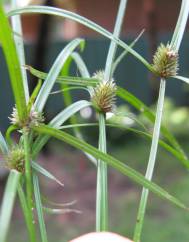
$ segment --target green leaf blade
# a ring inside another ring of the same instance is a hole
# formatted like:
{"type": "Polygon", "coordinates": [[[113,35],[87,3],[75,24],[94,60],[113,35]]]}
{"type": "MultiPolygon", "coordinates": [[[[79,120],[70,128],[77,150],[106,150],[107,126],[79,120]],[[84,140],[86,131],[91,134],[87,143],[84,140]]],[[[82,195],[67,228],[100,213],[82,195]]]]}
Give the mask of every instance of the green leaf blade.
{"type": "Polygon", "coordinates": [[[76,48],[80,45],[81,46],[83,45],[84,41],[83,39],[76,39],[72,41],[61,51],[61,52],[58,56],[49,72],[45,81],[43,84],[39,93],[34,104],[34,106],[36,109],[36,110],[41,112],[43,109],[45,105],[49,95],[58,76],[64,64],[74,50],[76,48]]]}
{"type": "Polygon", "coordinates": [[[15,170],[11,170],[10,174],[9,175],[8,180],[6,185],[4,194],[1,207],[0,214],[0,240],[1,242],[5,242],[7,237],[8,231],[14,204],[15,199],[17,191],[17,186],[18,188],[19,181],[21,174],[15,170]]]}
{"type": "Polygon", "coordinates": [[[19,14],[36,13],[44,14],[48,14],[57,16],[70,19],[75,21],[99,33],[107,38],[111,40],[113,40],[120,46],[125,49],[148,68],[150,71],[154,72],[152,65],[147,62],[142,56],[131,48],[125,43],[118,38],[114,37],[114,35],[108,31],[97,24],[88,19],[77,14],[69,11],[52,7],[38,6],[29,6],[31,7],[19,8],[17,9],[9,12],[7,16],[11,16],[19,14]]]}
{"type": "Polygon", "coordinates": [[[65,132],[58,130],[55,129],[46,125],[42,125],[44,126],[35,127],[34,130],[39,133],[49,135],[67,143],[74,147],[86,152],[90,154],[96,158],[102,160],[123,174],[127,176],[137,183],[143,186],[162,198],[167,200],[171,202],[181,208],[188,209],[183,203],[163,189],[154,183],[149,181],[142,175],[138,172],[128,166],[115,158],[107,154],[105,154],[94,147],[83,141],[65,132]]]}
{"type": "Polygon", "coordinates": [[[9,73],[12,88],[15,100],[18,113],[20,120],[24,120],[25,117],[27,113],[26,104],[26,102],[22,77],[20,64],[17,55],[17,51],[14,42],[11,29],[7,18],[5,14],[1,3],[0,6],[0,42],[2,45],[3,52],[5,57],[9,73]]]}

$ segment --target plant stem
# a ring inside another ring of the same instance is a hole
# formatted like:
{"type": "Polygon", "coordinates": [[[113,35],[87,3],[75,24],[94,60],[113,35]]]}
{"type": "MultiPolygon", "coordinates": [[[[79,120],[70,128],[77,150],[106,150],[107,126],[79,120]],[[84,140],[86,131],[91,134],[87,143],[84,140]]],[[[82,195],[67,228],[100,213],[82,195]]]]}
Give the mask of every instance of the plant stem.
{"type": "MultiPolygon", "coordinates": [[[[107,165],[104,161],[98,160],[97,169],[97,189],[96,194],[97,192],[96,199],[96,230],[99,231],[104,231],[108,230],[108,193],[107,182],[107,165]]],[[[110,45],[106,62],[105,70],[104,75],[104,82],[110,81],[112,77],[113,63],[117,47],[117,43],[113,41],[111,41],[110,45]]],[[[99,150],[105,153],[106,153],[106,131],[105,118],[105,114],[99,113],[99,150]]],[[[113,32],[114,37],[118,38],[120,34],[123,21],[124,17],[127,0],[121,0],[119,6],[118,12],[114,29],[114,34],[113,32]]]]}
{"type": "MultiPolygon", "coordinates": [[[[153,172],[156,156],[158,144],[160,130],[161,124],[161,120],[163,107],[166,82],[164,79],[161,79],[160,87],[159,96],[157,107],[155,123],[154,128],[154,133],[153,133],[151,149],[150,154],[149,161],[147,169],[146,176],[147,179],[151,180],[153,172]]],[[[189,9],[189,1],[187,0],[182,0],[182,2],[179,17],[177,21],[176,27],[172,38],[171,43],[172,48],[178,51],[181,43],[186,25],[188,17],[189,9]]],[[[147,202],[148,194],[148,189],[143,189],[143,190],[139,207],[136,226],[135,228],[134,239],[135,242],[139,242],[140,240],[144,217],[147,202]]]]}
{"type": "MultiPolygon", "coordinates": [[[[160,85],[159,96],[157,106],[156,117],[155,121],[151,148],[150,153],[149,160],[145,177],[149,180],[151,180],[153,173],[156,157],[158,145],[161,123],[163,109],[164,99],[165,93],[166,81],[165,79],[161,79],[160,85]]],[[[137,221],[134,234],[134,240],[135,242],[139,242],[140,240],[142,228],[143,226],[144,218],[146,207],[148,196],[149,191],[150,190],[143,188],[138,212],[137,221]]]]}
{"type": "Polygon", "coordinates": [[[32,214],[29,210],[25,196],[24,192],[22,188],[21,184],[19,184],[18,189],[18,193],[21,207],[22,207],[23,212],[27,227],[29,236],[31,242],[35,242],[36,241],[35,230],[33,222],[33,217],[31,216],[32,214]]]}
{"type": "Polygon", "coordinates": [[[34,225],[35,223],[33,215],[33,198],[32,181],[32,177],[31,172],[32,174],[31,166],[31,162],[30,164],[31,159],[30,150],[29,138],[29,134],[27,130],[23,129],[24,148],[25,156],[25,172],[26,190],[26,197],[28,209],[28,217],[31,219],[30,226],[34,227],[31,229],[33,234],[32,237],[34,242],[35,240],[35,227],[34,225]]]}
{"type": "MultiPolygon", "coordinates": [[[[97,191],[96,198],[96,231],[106,231],[108,228],[108,206],[107,179],[107,165],[104,161],[100,160],[98,160],[97,165],[97,186],[96,193],[97,191]]],[[[105,115],[101,113],[99,115],[99,150],[105,153],[106,153],[106,136],[105,119],[105,115]]]]}

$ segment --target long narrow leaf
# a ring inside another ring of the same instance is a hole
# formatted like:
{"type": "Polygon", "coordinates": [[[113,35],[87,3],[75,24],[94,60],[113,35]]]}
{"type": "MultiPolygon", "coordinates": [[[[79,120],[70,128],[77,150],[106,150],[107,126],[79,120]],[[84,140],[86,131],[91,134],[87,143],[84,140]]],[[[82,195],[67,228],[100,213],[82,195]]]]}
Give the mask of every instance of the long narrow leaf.
{"type": "Polygon", "coordinates": [[[58,56],[52,67],[49,72],[45,81],[42,86],[40,91],[34,104],[35,109],[41,112],[43,109],[46,103],[48,97],[59,74],[62,68],[62,67],[70,55],[74,50],[76,48],[80,45],[82,49],[84,42],[82,39],[75,39],[66,46],[61,52],[58,56]]]}
{"type": "Polygon", "coordinates": [[[33,161],[32,160],[32,165],[33,169],[36,169],[34,170],[40,173],[49,179],[51,179],[51,180],[56,182],[58,184],[62,186],[64,186],[64,184],[52,174],[47,170],[37,163],[33,161]]]}
{"type": "MultiPolygon", "coordinates": [[[[49,124],[51,126],[55,128],[58,128],[73,115],[83,108],[90,106],[91,104],[90,102],[83,100],[82,100],[74,103],[65,109],[56,116],[49,124]]],[[[41,149],[46,143],[48,141],[49,137],[48,135],[44,136],[45,135],[40,135],[36,140],[33,146],[33,152],[32,152],[34,159],[38,153],[41,149]]]]}
{"type": "MultiPolygon", "coordinates": [[[[154,114],[145,104],[132,94],[126,90],[120,87],[118,87],[117,94],[120,98],[128,102],[129,103],[143,114],[147,119],[153,123],[155,122],[155,116],[154,114]]],[[[177,141],[173,135],[163,126],[161,126],[161,132],[163,136],[167,139],[172,146],[178,150],[182,155],[184,157],[182,158],[187,160],[187,157],[177,141]]]]}
{"type": "Polygon", "coordinates": [[[144,176],[127,165],[123,163],[117,159],[107,154],[105,154],[94,147],[83,141],[82,141],[67,133],[53,128],[46,125],[41,125],[43,126],[36,127],[33,129],[37,132],[42,134],[46,134],[50,136],[54,137],[67,143],[74,147],[86,152],[90,154],[96,158],[102,160],[111,166],[137,183],[148,189],[162,198],[167,200],[180,207],[188,210],[188,209],[183,203],[163,189],[154,183],[149,181],[148,180],[144,178],[144,176]]]}
{"type": "Polygon", "coordinates": [[[42,204],[41,200],[41,196],[39,187],[39,183],[37,175],[34,172],[33,177],[34,193],[36,205],[37,212],[39,224],[41,236],[41,241],[44,242],[48,242],[47,235],[47,233],[44,219],[43,212],[42,204]]]}
{"type": "Polygon", "coordinates": [[[180,80],[188,84],[189,84],[189,78],[181,76],[173,76],[173,78],[180,80]]]}
{"type": "MultiPolygon", "coordinates": [[[[176,149],[171,146],[162,140],[159,140],[159,145],[174,156],[179,160],[182,162],[185,167],[189,168],[189,160],[183,159],[183,155],[176,149]]],[[[107,127],[118,128],[122,130],[129,131],[141,136],[145,137],[151,140],[152,139],[152,135],[146,132],[139,130],[135,128],[125,127],[123,125],[117,124],[106,123],[106,125],[107,127]]],[[[66,125],[60,127],[60,129],[67,129],[75,127],[91,127],[98,126],[98,123],[84,123],[84,124],[66,125]]]]}
{"type": "Polygon", "coordinates": [[[2,153],[3,154],[7,154],[8,152],[8,147],[6,142],[1,132],[0,133],[0,149],[2,153]]]}
{"type": "Polygon", "coordinates": [[[81,214],[82,212],[80,210],[68,208],[58,209],[60,208],[55,208],[43,207],[43,209],[46,213],[51,214],[59,214],[74,213],[81,214]]]}
{"type": "MultiPolygon", "coordinates": [[[[13,31],[17,34],[14,35],[14,39],[17,51],[18,56],[20,63],[21,66],[24,66],[25,64],[25,56],[23,39],[22,34],[21,18],[18,14],[17,16],[12,16],[11,19],[12,27],[13,31]]],[[[27,77],[26,70],[22,68],[21,70],[22,74],[24,90],[25,94],[26,102],[28,102],[29,98],[29,91],[27,77]]],[[[14,9],[18,7],[18,0],[11,0],[11,8],[14,9]]]]}
{"type": "Polygon", "coordinates": [[[19,179],[21,174],[15,170],[11,170],[8,179],[5,189],[1,207],[0,214],[0,240],[1,242],[5,242],[7,237],[9,227],[12,213],[15,199],[17,191],[17,188],[19,183],[19,179]]]}
{"type": "Polygon", "coordinates": [[[177,50],[179,50],[180,45],[182,40],[185,29],[186,24],[188,19],[189,9],[189,1],[187,0],[182,0],[180,13],[179,16],[176,26],[171,42],[172,47],[176,49],[177,50]]]}
{"type": "Polygon", "coordinates": [[[11,29],[7,18],[5,14],[1,3],[0,5],[0,40],[7,64],[11,83],[14,96],[18,113],[20,120],[24,120],[25,117],[27,112],[26,107],[26,103],[24,89],[20,65],[17,55],[17,51],[14,42],[11,29]]]}
{"type": "MultiPolygon", "coordinates": [[[[78,67],[81,73],[82,77],[69,76],[65,76],[59,75],[56,80],[57,83],[71,85],[92,86],[96,86],[99,82],[100,81],[94,78],[90,78],[90,76],[88,75],[84,75],[84,70],[82,71],[78,65],[78,67]]],[[[38,78],[43,80],[47,78],[48,73],[42,72],[28,65],[24,67],[33,75],[38,78]]],[[[76,59],[77,60],[79,61],[81,58],[78,53],[73,53],[73,55],[72,55],[76,63],[76,59]],[[77,58],[76,57],[77,55],[77,58]]],[[[81,68],[84,69],[82,66],[81,68]]],[[[80,65],[81,67],[81,62],[80,65]]],[[[84,65],[84,62],[83,63],[84,65]]]]}
{"type": "Polygon", "coordinates": [[[131,48],[125,43],[119,39],[115,37],[114,36],[114,35],[105,29],[90,20],[75,13],[65,10],[51,7],[39,6],[31,6],[23,8],[19,8],[8,13],[8,16],[11,16],[19,14],[36,13],[44,14],[48,14],[57,16],[70,19],[82,24],[91,29],[110,39],[115,41],[118,45],[125,49],[146,66],[150,71],[154,72],[153,67],[139,54],[131,48]]]}
{"type": "MultiPolygon", "coordinates": [[[[122,60],[129,52],[126,50],[122,52],[117,58],[114,62],[112,69],[112,73],[114,73],[117,67],[122,60]]],[[[143,29],[136,38],[136,40],[135,38],[129,46],[132,48],[134,47],[136,43],[140,38],[144,32],[144,29],[143,29]]]]}

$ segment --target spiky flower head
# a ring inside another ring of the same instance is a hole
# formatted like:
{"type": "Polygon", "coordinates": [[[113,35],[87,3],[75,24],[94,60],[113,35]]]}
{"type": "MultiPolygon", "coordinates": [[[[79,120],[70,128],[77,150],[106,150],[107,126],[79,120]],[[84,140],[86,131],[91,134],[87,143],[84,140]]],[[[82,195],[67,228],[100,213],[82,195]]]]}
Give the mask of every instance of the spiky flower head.
{"type": "Polygon", "coordinates": [[[99,71],[94,74],[93,77],[94,78],[99,80],[99,84],[93,89],[93,92],[91,98],[93,104],[96,109],[100,112],[106,113],[108,112],[112,112],[115,107],[116,91],[117,90],[116,85],[113,78],[110,80],[104,80],[104,73],[103,71],[99,71]]]}
{"type": "Polygon", "coordinates": [[[29,112],[28,116],[24,121],[20,122],[17,109],[16,108],[15,106],[12,113],[10,118],[9,116],[9,118],[12,124],[17,125],[19,127],[26,127],[30,128],[36,126],[37,126],[42,123],[44,122],[44,118],[42,113],[35,111],[34,108],[31,108],[30,112],[29,112]]]}
{"type": "Polygon", "coordinates": [[[170,44],[165,45],[161,43],[156,52],[153,58],[153,67],[155,71],[160,77],[165,78],[166,78],[177,75],[178,67],[178,52],[173,49],[170,45],[170,44]]]}
{"type": "Polygon", "coordinates": [[[25,160],[24,149],[19,146],[20,145],[16,145],[12,147],[9,152],[6,156],[5,159],[7,163],[8,168],[10,169],[14,169],[18,171],[23,173],[25,170],[24,162],[25,160]]]}
{"type": "Polygon", "coordinates": [[[33,108],[32,108],[30,112],[28,123],[29,123],[30,127],[34,127],[38,126],[44,122],[44,117],[42,113],[40,112],[35,111],[33,108]]]}

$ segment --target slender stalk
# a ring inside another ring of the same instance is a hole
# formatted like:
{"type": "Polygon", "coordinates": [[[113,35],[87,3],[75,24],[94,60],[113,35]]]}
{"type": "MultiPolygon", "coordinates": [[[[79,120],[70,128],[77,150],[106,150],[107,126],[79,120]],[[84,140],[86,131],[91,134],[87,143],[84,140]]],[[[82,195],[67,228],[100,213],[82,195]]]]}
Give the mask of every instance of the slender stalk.
{"type": "Polygon", "coordinates": [[[15,199],[17,191],[17,188],[21,174],[15,170],[11,170],[10,174],[9,175],[5,190],[4,194],[1,208],[0,213],[0,242],[5,242],[7,237],[9,227],[12,213],[15,199]]]}
{"type": "MultiPolygon", "coordinates": [[[[97,169],[97,179],[96,202],[96,230],[99,231],[104,231],[108,230],[108,194],[107,169],[107,165],[104,161],[100,160],[98,160],[97,169]]],[[[105,82],[106,82],[111,80],[112,76],[113,63],[117,47],[117,44],[113,41],[111,41],[105,67],[104,80],[101,80],[105,82]]],[[[100,113],[99,116],[99,150],[105,153],[106,153],[106,131],[105,118],[105,114],[100,113]]],[[[113,35],[117,38],[119,37],[124,17],[125,10],[127,2],[127,0],[121,0],[120,3],[117,16],[113,35]]]]}
{"type": "Polygon", "coordinates": [[[33,225],[32,231],[33,235],[32,235],[35,239],[35,227],[34,225],[35,223],[33,215],[33,197],[32,182],[32,178],[31,173],[32,173],[31,169],[31,165],[30,161],[31,161],[29,138],[29,134],[27,130],[25,129],[23,129],[23,137],[24,143],[25,161],[25,171],[26,189],[26,197],[28,209],[28,216],[31,220],[30,225],[33,225]]]}
{"type": "Polygon", "coordinates": [[[47,233],[44,219],[42,203],[41,198],[39,184],[38,178],[36,174],[34,172],[33,176],[34,192],[35,197],[36,205],[37,212],[39,225],[41,234],[41,241],[44,242],[48,242],[47,235],[47,233]]]}
{"type": "MultiPolygon", "coordinates": [[[[159,95],[157,107],[156,116],[154,127],[154,129],[150,154],[149,161],[146,173],[146,178],[150,180],[151,180],[153,173],[155,162],[157,152],[159,136],[160,133],[161,121],[163,106],[166,80],[162,79],[161,79],[159,95]]],[[[182,0],[182,2],[180,12],[171,42],[171,47],[177,51],[178,51],[181,43],[186,25],[189,12],[189,0],[182,0]]],[[[134,240],[135,242],[139,242],[140,241],[141,233],[143,225],[144,218],[149,190],[144,188],[143,189],[139,207],[136,225],[134,235],[134,240]]]]}
{"type": "MultiPolygon", "coordinates": [[[[165,93],[166,81],[165,79],[161,79],[160,85],[159,96],[157,106],[156,117],[155,122],[151,148],[150,153],[149,160],[145,177],[149,180],[151,180],[153,173],[156,157],[158,145],[161,123],[163,109],[164,99],[165,93]]],[[[143,189],[137,218],[136,228],[135,226],[134,240],[135,242],[139,242],[140,240],[141,233],[143,224],[144,216],[147,202],[149,190],[144,188],[143,189]]]]}
{"type": "MultiPolygon", "coordinates": [[[[98,160],[97,165],[97,187],[96,192],[97,190],[96,199],[96,231],[106,231],[108,227],[108,201],[107,182],[107,165],[104,161],[100,160],[98,160]]],[[[105,122],[105,118],[104,114],[100,113],[99,116],[99,150],[105,153],[106,153],[106,135],[105,122]]]]}
{"type": "Polygon", "coordinates": [[[19,185],[18,188],[18,193],[21,207],[22,207],[23,212],[26,224],[28,231],[29,237],[31,242],[36,242],[35,229],[33,222],[33,217],[31,216],[32,214],[29,210],[25,196],[24,192],[21,185],[19,185]]]}

